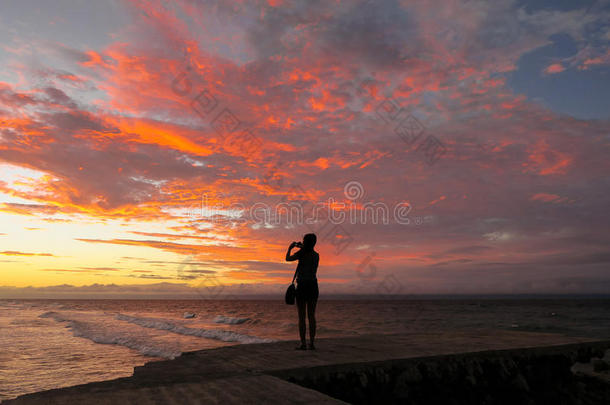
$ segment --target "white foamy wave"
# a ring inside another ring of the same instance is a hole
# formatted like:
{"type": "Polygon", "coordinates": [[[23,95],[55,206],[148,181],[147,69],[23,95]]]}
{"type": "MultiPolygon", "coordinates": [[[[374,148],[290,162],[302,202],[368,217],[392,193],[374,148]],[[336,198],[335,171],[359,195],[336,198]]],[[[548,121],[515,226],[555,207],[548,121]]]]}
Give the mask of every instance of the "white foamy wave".
{"type": "Polygon", "coordinates": [[[214,318],[213,322],[215,323],[226,324],[241,324],[246,322],[250,320],[250,318],[242,318],[228,317],[221,315],[219,315],[214,318]]]}
{"type": "Polygon", "coordinates": [[[112,344],[124,346],[137,351],[146,356],[172,359],[181,355],[180,351],[173,348],[165,348],[153,345],[148,342],[142,341],[142,339],[120,331],[109,331],[93,323],[80,320],[76,320],[67,315],[52,311],[43,313],[38,317],[43,318],[51,318],[58,322],[66,322],[75,337],[82,337],[100,344],[112,344]]]}
{"type": "Polygon", "coordinates": [[[151,328],[170,331],[174,333],[191,336],[196,336],[211,339],[220,340],[226,342],[238,342],[243,344],[260,343],[269,343],[275,340],[237,333],[232,331],[216,329],[210,329],[192,328],[175,324],[167,320],[156,318],[135,317],[122,314],[117,314],[116,319],[121,320],[147,328],[151,328]]]}

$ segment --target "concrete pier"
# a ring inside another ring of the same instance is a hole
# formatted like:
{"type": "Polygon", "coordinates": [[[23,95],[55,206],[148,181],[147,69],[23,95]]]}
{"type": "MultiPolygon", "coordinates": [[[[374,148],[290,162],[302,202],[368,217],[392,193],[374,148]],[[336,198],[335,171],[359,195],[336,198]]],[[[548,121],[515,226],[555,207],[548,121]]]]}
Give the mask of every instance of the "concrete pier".
{"type": "MultiPolygon", "coordinates": [[[[610,348],[610,341],[595,342],[591,339],[567,337],[559,335],[497,330],[473,330],[461,332],[435,332],[394,335],[375,335],[338,339],[319,339],[316,351],[295,351],[296,341],[233,346],[186,353],[173,360],[151,362],[134,370],[134,376],[24,395],[14,400],[4,401],[2,405],[43,404],[138,404],[242,404],[247,403],[325,404],[370,402],[374,396],[383,396],[390,402],[400,402],[409,396],[416,404],[420,397],[428,395],[418,387],[428,387],[435,392],[440,392],[433,386],[438,376],[448,382],[453,372],[457,383],[464,378],[479,385],[470,393],[495,386],[494,366],[503,369],[497,378],[511,378],[511,384],[518,384],[524,395],[534,395],[531,378],[537,378],[533,367],[545,367],[554,361],[560,362],[551,371],[580,359],[584,362],[610,348]],[[490,374],[483,379],[481,373],[490,374]]],[[[571,378],[563,372],[558,378],[571,378]]]]}

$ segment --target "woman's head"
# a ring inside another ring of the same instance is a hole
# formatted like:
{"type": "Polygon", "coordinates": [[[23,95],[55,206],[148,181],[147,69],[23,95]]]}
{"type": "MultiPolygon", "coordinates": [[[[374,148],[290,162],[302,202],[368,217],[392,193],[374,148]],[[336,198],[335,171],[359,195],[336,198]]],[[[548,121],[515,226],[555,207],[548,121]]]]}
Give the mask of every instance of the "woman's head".
{"type": "Polygon", "coordinates": [[[308,233],[310,234],[305,234],[303,238],[303,249],[308,250],[313,250],[314,247],[317,241],[317,236],[313,233],[308,233]]]}

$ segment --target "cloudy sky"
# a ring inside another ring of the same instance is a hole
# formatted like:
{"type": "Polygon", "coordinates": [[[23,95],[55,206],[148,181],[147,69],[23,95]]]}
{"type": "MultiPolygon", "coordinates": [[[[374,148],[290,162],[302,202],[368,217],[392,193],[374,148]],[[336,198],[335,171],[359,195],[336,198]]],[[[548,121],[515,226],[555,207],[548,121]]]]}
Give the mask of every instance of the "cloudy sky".
{"type": "Polygon", "coordinates": [[[610,289],[610,163],[610,1],[300,1],[276,0],[243,2],[207,0],[153,1],[21,1],[0,5],[0,297],[45,291],[93,293],[146,291],[176,293],[197,291],[203,294],[280,293],[291,277],[295,264],[283,262],[286,246],[309,231],[318,233],[321,293],[607,293],[610,289]],[[320,214],[302,221],[274,209],[281,203],[320,214]]]}

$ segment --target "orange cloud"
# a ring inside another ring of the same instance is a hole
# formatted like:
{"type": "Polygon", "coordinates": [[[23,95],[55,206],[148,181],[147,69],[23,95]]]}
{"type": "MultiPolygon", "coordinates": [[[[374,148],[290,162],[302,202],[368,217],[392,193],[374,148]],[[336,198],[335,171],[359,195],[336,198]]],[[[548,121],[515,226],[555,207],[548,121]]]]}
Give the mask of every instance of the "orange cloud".
{"type": "Polygon", "coordinates": [[[170,147],[183,152],[202,156],[206,156],[212,154],[212,149],[190,140],[201,136],[196,133],[177,126],[150,120],[117,117],[113,119],[109,118],[122,131],[122,135],[131,141],[154,144],[170,147]]]}
{"type": "Polygon", "coordinates": [[[47,253],[32,253],[16,251],[2,251],[1,253],[0,251],[0,255],[15,256],[54,256],[53,254],[47,253]]]}

